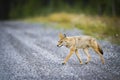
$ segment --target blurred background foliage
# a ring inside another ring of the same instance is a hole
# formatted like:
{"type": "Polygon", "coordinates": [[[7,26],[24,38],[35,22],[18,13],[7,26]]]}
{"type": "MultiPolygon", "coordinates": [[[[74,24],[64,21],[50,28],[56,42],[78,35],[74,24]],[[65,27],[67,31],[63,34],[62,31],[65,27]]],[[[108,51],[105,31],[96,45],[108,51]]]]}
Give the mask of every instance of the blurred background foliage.
{"type": "Polygon", "coordinates": [[[77,28],[84,31],[85,34],[94,36],[98,38],[107,39],[111,40],[112,42],[119,43],[120,45],[120,17],[119,19],[120,13],[120,0],[0,0],[0,19],[3,20],[20,19],[31,22],[39,22],[47,24],[52,24],[50,25],[55,26],[58,28],[77,28]]]}
{"type": "Polygon", "coordinates": [[[98,15],[103,15],[116,16],[120,16],[120,0],[0,0],[0,11],[3,13],[0,13],[0,18],[19,18],[38,15],[42,14],[40,15],[45,15],[49,14],[53,12],[60,12],[62,11],[76,13],[83,13],[95,15],[95,14],[98,15]],[[7,16],[8,17],[2,16],[2,15],[2,14],[7,16]]]}

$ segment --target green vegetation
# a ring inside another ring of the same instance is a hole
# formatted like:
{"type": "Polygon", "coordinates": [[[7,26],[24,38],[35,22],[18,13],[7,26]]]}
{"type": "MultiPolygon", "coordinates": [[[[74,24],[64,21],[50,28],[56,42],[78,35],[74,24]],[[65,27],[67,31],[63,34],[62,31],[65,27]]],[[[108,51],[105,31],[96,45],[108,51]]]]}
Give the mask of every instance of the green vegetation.
{"type": "Polygon", "coordinates": [[[120,13],[120,0],[1,0],[0,3],[0,11],[1,11],[0,15],[0,19],[22,19],[23,21],[23,17],[26,21],[37,22],[41,22],[46,24],[50,24],[56,28],[64,28],[66,29],[73,28],[83,29],[85,34],[94,36],[101,39],[107,39],[113,42],[118,43],[120,44],[120,17],[119,19],[120,13]]]}
{"type": "MultiPolygon", "coordinates": [[[[7,4],[8,8],[9,8],[9,17],[13,19],[20,18],[35,16],[40,15],[45,16],[50,14],[51,13],[56,12],[60,12],[77,13],[82,13],[94,15],[98,15],[102,16],[103,15],[116,16],[120,16],[120,11],[119,7],[120,3],[120,0],[18,0],[20,1],[12,0],[8,0],[9,7],[7,4]]],[[[5,8],[6,6],[6,5],[4,6],[5,8]]]]}
{"type": "Polygon", "coordinates": [[[109,17],[103,16],[105,17],[93,16],[89,15],[81,14],[65,13],[63,12],[61,13],[54,13],[47,16],[39,16],[32,18],[25,19],[25,21],[36,22],[41,22],[46,24],[50,24],[55,27],[58,28],[62,28],[66,29],[73,28],[77,28],[83,30],[85,34],[93,36],[100,39],[105,39],[110,40],[110,41],[115,43],[120,44],[120,19],[115,17],[109,17]]]}

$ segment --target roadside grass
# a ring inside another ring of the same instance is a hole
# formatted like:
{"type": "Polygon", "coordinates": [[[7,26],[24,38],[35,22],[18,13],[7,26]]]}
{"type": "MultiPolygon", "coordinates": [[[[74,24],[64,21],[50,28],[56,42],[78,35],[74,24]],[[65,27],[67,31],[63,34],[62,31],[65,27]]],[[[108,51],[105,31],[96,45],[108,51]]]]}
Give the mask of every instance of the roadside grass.
{"type": "Polygon", "coordinates": [[[77,28],[81,30],[83,30],[86,35],[90,35],[95,37],[99,39],[105,39],[117,44],[120,44],[120,18],[115,17],[101,16],[103,17],[98,16],[94,15],[96,16],[82,14],[68,13],[63,12],[59,13],[53,13],[49,15],[45,16],[36,16],[38,17],[29,18],[25,19],[25,21],[32,22],[40,22],[46,24],[52,25],[55,28],[60,29],[58,28],[70,29],[77,28]]]}

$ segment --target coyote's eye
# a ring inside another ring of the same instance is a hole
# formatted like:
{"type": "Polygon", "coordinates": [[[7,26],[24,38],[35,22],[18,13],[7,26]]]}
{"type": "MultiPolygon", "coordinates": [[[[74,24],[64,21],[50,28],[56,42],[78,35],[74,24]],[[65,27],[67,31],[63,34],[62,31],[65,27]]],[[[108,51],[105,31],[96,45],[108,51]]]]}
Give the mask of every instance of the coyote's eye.
{"type": "Polygon", "coordinates": [[[62,43],[64,41],[59,41],[57,42],[62,43]]]}

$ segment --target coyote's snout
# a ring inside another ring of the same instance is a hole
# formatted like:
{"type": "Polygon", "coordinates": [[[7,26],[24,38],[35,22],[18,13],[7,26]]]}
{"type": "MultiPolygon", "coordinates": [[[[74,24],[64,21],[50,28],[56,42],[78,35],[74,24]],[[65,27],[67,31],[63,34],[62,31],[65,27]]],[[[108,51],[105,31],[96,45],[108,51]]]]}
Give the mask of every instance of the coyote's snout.
{"type": "Polygon", "coordinates": [[[81,65],[82,63],[82,61],[80,55],[78,53],[78,49],[83,49],[83,50],[85,53],[87,57],[86,65],[89,61],[90,61],[91,57],[88,51],[88,47],[89,49],[91,47],[100,57],[103,64],[104,64],[103,51],[100,47],[95,38],[94,38],[90,36],[80,36],[66,37],[66,35],[65,34],[61,34],[60,32],[59,36],[59,40],[57,45],[58,47],[65,46],[68,48],[70,48],[70,52],[66,58],[65,59],[63,63],[61,64],[66,64],[66,63],[73,53],[75,52],[76,55],[80,62],[81,65]]]}

